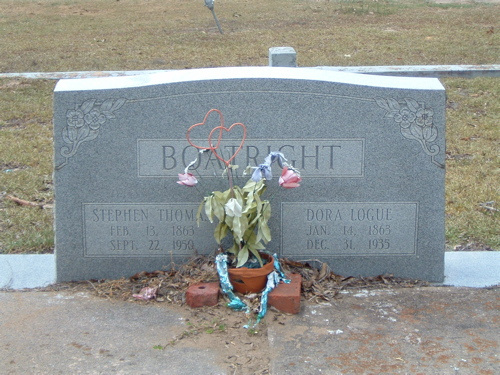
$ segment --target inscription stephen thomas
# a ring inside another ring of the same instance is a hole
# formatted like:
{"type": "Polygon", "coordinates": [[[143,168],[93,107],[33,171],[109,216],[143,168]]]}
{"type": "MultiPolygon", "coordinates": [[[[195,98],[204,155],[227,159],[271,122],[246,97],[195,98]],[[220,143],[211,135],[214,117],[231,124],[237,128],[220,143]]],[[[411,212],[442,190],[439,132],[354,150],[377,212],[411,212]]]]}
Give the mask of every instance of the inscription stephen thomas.
{"type": "Polygon", "coordinates": [[[198,204],[188,203],[156,204],[83,203],[84,257],[153,257],[173,255],[191,255],[195,252],[200,253],[206,252],[204,239],[212,236],[213,228],[203,216],[199,228],[196,222],[198,204]]]}

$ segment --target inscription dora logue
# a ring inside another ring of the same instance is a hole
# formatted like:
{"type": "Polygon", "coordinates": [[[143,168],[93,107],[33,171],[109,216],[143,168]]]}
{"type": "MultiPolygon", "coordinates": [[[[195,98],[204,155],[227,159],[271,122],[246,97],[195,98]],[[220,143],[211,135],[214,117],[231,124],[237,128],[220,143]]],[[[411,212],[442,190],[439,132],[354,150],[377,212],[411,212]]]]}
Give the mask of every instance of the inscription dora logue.
{"type": "MultiPolygon", "coordinates": [[[[228,121],[241,121],[248,127],[248,137],[244,147],[232,163],[242,166],[257,164],[271,151],[282,151],[293,165],[302,171],[303,183],[300,189],[285,195],[269,191],[279,203],[270,225],[274,237],[267,247],[293,259],[320,259],[327,262],[339,274],[356,276],[389,273],[400,276],[441,282],[444,268],[444,162],[445,142],[444,89],[437,79],[381,77],[298,68],[251,67],[185,70],[144,76],[59,81],[54,92],[54,149],[56,205],[55,214],[57,272],[59,281],[129,276],[139,271],[166,268],[173,262],[183,262],[194,253],[211,253],[213,228],[205,219],[196,226],[196,213],[200,197],[176,186],[177,173],[195,158],[192,149],[185,144],[185,127],[197,122],[211,108],[221,108],[228,121]]],[[[200,187],[202,194],[221,188],[211,177],[216,160],[207,152],[194,167],[207,183],[200,187]]],[[[221,147],[231,155],[237,145],[229,141],[221,147]]]]}
{"type": "Polygon", "coordinates": [[[334,203],[323,204],[300,202],[302,203],[282,203],[283,217],[294,216],[305,224],[302,230],[285,226],[288,230],[284,229],[282,238],[284,255],[289,245],[295,242],[301,243],[311,256],[346,255],[368,255],[415,254],[416,249],[417,209],[417,203],[380,202],[376,203],[334,203]]]}

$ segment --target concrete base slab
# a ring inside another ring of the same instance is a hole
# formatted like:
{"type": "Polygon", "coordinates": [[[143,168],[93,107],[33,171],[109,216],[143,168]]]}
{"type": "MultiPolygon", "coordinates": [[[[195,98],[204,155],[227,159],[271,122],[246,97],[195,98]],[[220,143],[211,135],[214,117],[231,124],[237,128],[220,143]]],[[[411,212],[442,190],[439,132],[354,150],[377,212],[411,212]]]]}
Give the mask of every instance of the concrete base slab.
{"type": "MultiPolygon", "coordinates": [[[[272,313],[261,323],[262,337],[255,349],[248,333],[236,335],[231,331],[244,329],[245,314],[222,307],[221,313],[243,317],[236,326],[228,326],[224,332],[195,335],[176,345],[168,346],[169,341],[183,333],[194,318],[191,309],[179,309],[167,304],[153,303],[135,303],[106,299],[75,291],[51,292],[32,290],[20,292],[0,292],[0,372],[7,374],[217,374],[351,374],[500,374],[498,353],[500,330],[498,324],[498,288],[422,287],[418,288],[356,289],[343,291],[338,298],[323,304],[312,304],[306,301],[300,314],[274,319],[272,313]],[[235,355],[236,345],[245,346],[243,360],[252,362],[253,355],[263,352],[270,354],[259,364],[259,372],[248,371],[242,360],[235,355]],[[236,363],[242,363],[237,372],[234,367],[236,363]]],[[[214,316],[208,310],[202,321],[210,321],[214,316]]]]}
{"type": "Polygon", "coordinates": [[[168,353],[163,346],[185,329],[184,319],[164,305],[144,305],[118,301],[110,301],[83,293],[59,292],[7,292],[0,295],[0,372],[4,374],[188,374],[198,374],[201,368],[204,374],[226,374],[215,363],[215,356],[213,352],[192,348],[169,348],[168,353]]]}
{"type": "MultiPolygon", "coordinates": [[[[445,280],[443,284],[449,286],[472,287],[478,288],[487,287],[500,284],[500,251],[461,251],[457,252],[445,252],[445,280]]],[[[55,268],[55,259],[53,254],[18,254],[14,255],[0,255],[0,288],[17,289],[43,287],[54,283],[56,279],[55,268]]]]}
{"type": "Polygon", "coordinates": [[[494,302],[498,297],[498,290],[462,288],[426,287],[421,288],[349,291],[330,303],[319,305],[306,305],[299,316],[293,316],[291,322],[285,326],[275,325],[269,328],[268,337],[274,348],[274,359],[270,373],[275,374],[439,374],[445,375],[468,374],[500,374],[500,364],[498,356],[500,329],[494,322],[498,319],[498,305],[494,302]]]}
{"type": "Polygon", "coordinates": [[[461,287],[474,287],[479,288],[492,286],[500,284],[500,251],[461,251],[457,252],[445,252],[445,279],[443,284],[446,285],[461,287]]]}
{"type": "Polygon", "coordinates": [[[5,254],[0,256],[0,288],[18,289],[43,287],[55,283],[56,279],[56,271],[54,254],[5,254]]]}

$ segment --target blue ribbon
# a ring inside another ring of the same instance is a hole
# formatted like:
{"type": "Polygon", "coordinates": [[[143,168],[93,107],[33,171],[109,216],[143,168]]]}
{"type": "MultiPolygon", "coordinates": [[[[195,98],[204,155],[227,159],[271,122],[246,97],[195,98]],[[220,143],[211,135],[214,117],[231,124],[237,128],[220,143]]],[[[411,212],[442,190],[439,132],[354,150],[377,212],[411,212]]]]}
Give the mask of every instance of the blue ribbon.
{"type": "MultiPolygon", "coordinates": [[[[248,315],[250,312],[250,308],[238,297],[234,293],[232,284],[230,283],[227,268],[227,260],[228,262],[227,254],[222,253],[216,256],[216,265],[219,276],[222,292],[228,297],[230,301],[227,306],[236,311],[243,311],[248,315]]],[[[267,277],[267,281],[266,286],[262,293],[260,307],[255,324],[251,324],[251,319],[249,322],[244,328],[254,328],[264,317],[267,311],[268,294],[282,281],[285,283],[290,283],[290,279],[286,279],[285,275],[280,266],[277,254],[274,254],[274,269],[267,277]]]]}

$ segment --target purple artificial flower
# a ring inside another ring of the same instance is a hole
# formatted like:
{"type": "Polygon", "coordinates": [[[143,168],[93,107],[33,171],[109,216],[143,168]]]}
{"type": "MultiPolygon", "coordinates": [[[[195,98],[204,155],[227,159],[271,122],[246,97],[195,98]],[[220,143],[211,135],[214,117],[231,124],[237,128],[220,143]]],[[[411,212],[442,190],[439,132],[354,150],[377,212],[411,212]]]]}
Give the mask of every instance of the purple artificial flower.
{"type": "Polygon", "coordinates": [[[279,166],[283,169],[284,166],[287,161],[287,160],[284,156],[284,154],[280,152],[272,152],[265,158],[265,162],[264,164],[270,165],[274,162],[277,161],[279,166]]]}
{"type": "Polygon", "coordinates": [[[272,178],[271,168],[270,165],[266,164],[261,164],[257,167],[254,167],[254,171],[251,178],[254,182],[259,182],[263,177],[267,180],[271,180],[272,178]]]}

